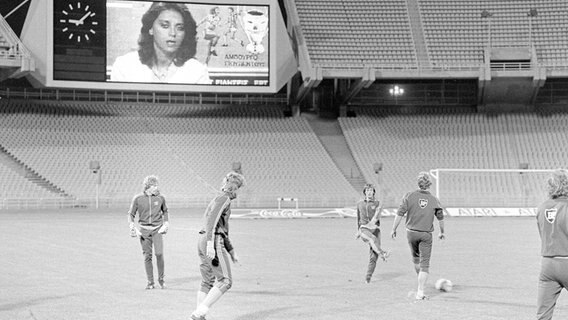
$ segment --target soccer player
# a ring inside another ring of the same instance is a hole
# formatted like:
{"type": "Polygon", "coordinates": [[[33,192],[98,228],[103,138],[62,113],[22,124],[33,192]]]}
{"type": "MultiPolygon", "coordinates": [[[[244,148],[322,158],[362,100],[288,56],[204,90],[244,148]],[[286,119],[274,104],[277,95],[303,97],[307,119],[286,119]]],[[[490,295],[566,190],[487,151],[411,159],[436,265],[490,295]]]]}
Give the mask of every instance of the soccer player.
{"type": "Polygon", "coordinates": [[[407,237],[411,252],[415,269],[418,276],[418,287],[416,295],[416,300],[422,300],[427,298],[424,293],[424,289],[429,275],[429,266],[431,257],[433,224],[434,217],[436,217],[439,223],[440,232],[438,238],[442,240],[445,239],[444,230],[443,209],[438,199],[428,191],[432,183],[429,173],[425,172],[420,172],[418,176],[418,185],[419,189],[408,193],[403,197],[402,202],[397,212],[392,229],[391,236],[394,240],[397,235],[397,228],[401,221],[402,217],[406,215],[406,223],[407,237]]]}
{"type": "Polygon", "coordinates": [[[371,184],[366,184],[363,189],[363,193],[365,198],[357,203],[357,238],[361,238],[364,242],[368,243],[370,247],[369,254],[369,262],[365,279],[366,283],[370,283],[372,275],[376,267],[376,263],[379,256],[385,262],[391,253],[381,249],[380,230],[380,214],[382,209],[379,201],[375,199],[375,187],[371,184]]]}
{"type": "Polygon", "coordinates": [[[131,236],[134,237],[138,236],[140,241],[144,258],[144,262],[147,278],[147,284],[146,289],[154,289],[154,279],[152,257],[152,247],[154,247],[158,271],[158,281],[161,288],[165,290],[164,269],[163,242],[163,234],[166,234],[169,228],[169,216],[165,198],[159,191],[158,184],[158,177],[151,175],[144,178],[143,184],[144,188],[143,193],[134,196],[128,214],[128,218],[131,236]],[[138,212],[139,217],[138,220],[138,227],[135,226],[135,217],[138,212]]]}
{"type": "Polygon", "coordinates": [[[556,303],[561,291],[568,288],[568,171],[561,169],[557,169],[551,174],[547,181],[547,190],[549,199],[540,205],[537,210],[537,224],[541,241],[541,267],[538,284],[537,311],[537,319],[552,319],[553,313],[556,303]]]}
{"type": "Polygon", "coordinates": [[[203,228],[199,231],[198,249],[198,253],[200,260],[200,270],[202,277],[201,286],[197,293],[197,306],[191,315],[191,319],[198,320],[204,319],[212,305],[220,299],[222,295],[228,291],[232,285],[232,278],[229,257],[233,257],[233,261],[236,262],[236,256],[232,255],[228,251],[234,251],[230,242],[225,242],[229,234],[229,220],[231,212],[230,207],[231,201],[236,198],[237,190],[244,185],[244,178],[241,174],[234,172],[230,172],[225,177],[221,189],[222,193],[216,196],[209,204],[204,214],[203,228]]]}
{"type": "Polygon", "coordinates": [[[205,23],[204,34],[204,40],[208,40],[208,47],[206,61],[207,66],[212,55],[217,57],[217,53],[215,49],[216,46],[220,37],[217,29],[220,24],[221,24],[220,9],[219,7],[214,7],[210,9],[210,13],[200,21],[197,25],[198,26],[205,23]]]}
{"type": "MultiPolygon", "coordinates": [[[[228,26],[227,30],[224,33],[223,37],[224,41],[222,45],[222,46],[227,47],[228,43],[229,35],[231,40],[236,42],[239,43],[239,39],[238,41],[235,36],[236,36],[237,27],[238,25],[239,13],[235,12],[235,8],[231,7],[229,7],[229,12],[226,23],[228,26]]],[[[244,47],[244,41],[240,40],[240,45],[244,47]]]]}

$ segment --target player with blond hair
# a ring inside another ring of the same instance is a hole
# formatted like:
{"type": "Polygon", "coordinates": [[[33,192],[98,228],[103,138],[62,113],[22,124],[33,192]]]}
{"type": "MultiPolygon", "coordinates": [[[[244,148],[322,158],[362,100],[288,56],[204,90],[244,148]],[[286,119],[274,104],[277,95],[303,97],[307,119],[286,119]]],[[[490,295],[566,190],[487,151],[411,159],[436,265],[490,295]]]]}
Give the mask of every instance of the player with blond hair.
{"type": "Polygon", "coordinates": [[[206,209],[203,218],[203,228],[199,231],[198,248],[198,254],[200,261],[200,270],[202,277],[201,286],[197,293],[197,306],[191,315],[191,319],[198,320],[204,319],[212,305],[220,299],[232,286],[232,277],[229,259],[231,258],[235,261],[234,249],[230,243],[226,241],[229,235],[229,220],[231,212],[231,201],[236,198],[237,192],[245,183],[244,176],[235,172],[230,172],[224,177],[221,189],[221,193],[214,198],[209,204],[206,209]]]}
{"type": "Polygon", "coordinates": [[[363,189],[364,199],[358,202],[356,211],[357,215],[357,233],[356,237],[361,239],[368,244],[370,248],[369,253],[369,262],[365,279],[366,283],[370,283],[372,275],[376,267],[376,263],[379,256],[385,262],[390,255],[390,252],[382,250],[381,246],[380,231],[380,216],[382,209],[380,201],[375,199],[375,187],[371,184],[366,184],[363,189]]]}
{"type": "Polygon", "coordinates": [[[552,319],[553,314],[556,303],[561,291],[568,288],[568,170],[559,169],[552,172],[547,181],[547,191],[549,199],[543,202],[537,209],[537,224],[541,241],[541,268],[538,283],[537,310],[536,318],[540,320],[547,319],[552,319]]]}
{"type": "Polygon", "coordinates": [[[431,194],[428,190],[431,185],[431,178],[428,172],[420,172],[417,180],[419,189],[406,194],[403,198],[394,221],[391,236],[394,240],[396,238],[398,225],[400,224],[402,217],[406,215],[406,223],[407,237],[411,252],[415,270],[418,276],[418,288],[416,294],[416,299],[421,300],[426,299],[424,292],[425,287],[429,274],[429,270],[432,246],[432,232],[434,231],[433,220],[437,218],[440,228],[439,239],[445,239],[443,215],[443,209],[437,197],[431,194]]]}
{"type": "Polygon", "coordinates": [[[161,288],[165,289],[164,268],[163,243],[163,234],[166,234],[169,228],[169,215],[165,197],[161,195],[158,186],[158,177],[151,175],[144,178],[143,185],[143,192],[134,196],[128,212],[128,219],[131,237],[139,237],[144,257],[144,262],[147,279],[147,284],[146,289],[153,289],[155,284],[154,281],[152,257],[152,247],[154,247],[158,272],[158,281],[161,288]],[[138,212],[138,228],[135,224],[135,217],[138,212]]]}

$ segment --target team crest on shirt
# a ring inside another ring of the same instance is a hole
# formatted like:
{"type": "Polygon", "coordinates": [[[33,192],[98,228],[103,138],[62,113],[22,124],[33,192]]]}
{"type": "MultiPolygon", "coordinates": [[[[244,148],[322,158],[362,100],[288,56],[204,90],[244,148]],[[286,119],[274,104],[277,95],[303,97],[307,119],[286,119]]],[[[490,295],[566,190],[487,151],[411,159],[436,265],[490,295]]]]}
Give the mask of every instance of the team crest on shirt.
{"type": "Polygon", "coordinates": [[[555,208],[551,209],[546,209],[545,212],[545,216],[546,220],[550,223],[554,223],[555,220],[557,215],[557,209],[555,208]]]}
{"type": "Polygon", "coordinates": [[[419,204],[420,208],[425,208],[428,204],[428,199],[419,199],[419,204]]]}
{"type": "Polygon", "coordinates": [[[155,201],[154,204],[155,205],[157,206],[159,203],[158,201],[155,201]]]}

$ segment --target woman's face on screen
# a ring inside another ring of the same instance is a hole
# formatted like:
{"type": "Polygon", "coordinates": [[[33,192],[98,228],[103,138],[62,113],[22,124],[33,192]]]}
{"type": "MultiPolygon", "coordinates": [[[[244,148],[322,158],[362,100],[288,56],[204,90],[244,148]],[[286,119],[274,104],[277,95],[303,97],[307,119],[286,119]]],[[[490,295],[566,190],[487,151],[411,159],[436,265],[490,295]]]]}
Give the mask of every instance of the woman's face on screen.
{"type": "Polygon", "coordinates": [[[185,29],[183,17],[178,11],[172,10],[164,10],[160,14],[154,22],[150,30],[150,34],[153,35],[155,50],[159,50],[165,53],[173,54],[178,50],[182,43],[185,35],[185,29]]]}

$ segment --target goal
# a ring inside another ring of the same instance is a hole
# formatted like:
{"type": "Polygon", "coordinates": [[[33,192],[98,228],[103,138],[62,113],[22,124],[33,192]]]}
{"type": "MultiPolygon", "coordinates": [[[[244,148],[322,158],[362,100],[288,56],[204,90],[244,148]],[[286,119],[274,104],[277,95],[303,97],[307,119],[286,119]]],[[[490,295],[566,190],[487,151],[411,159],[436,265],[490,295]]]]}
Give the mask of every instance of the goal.
{"type": "Polygon", "coordinates": [[[554,170],[539,169],[448,169],[440,168],[429,170],[436,182],[432,191],[438,196],[442,204],[446,207],[462,207],[479,208],[496,207],[519,208],[535,208],[547,198],[545,186],[547,177],[554,170]]]}

